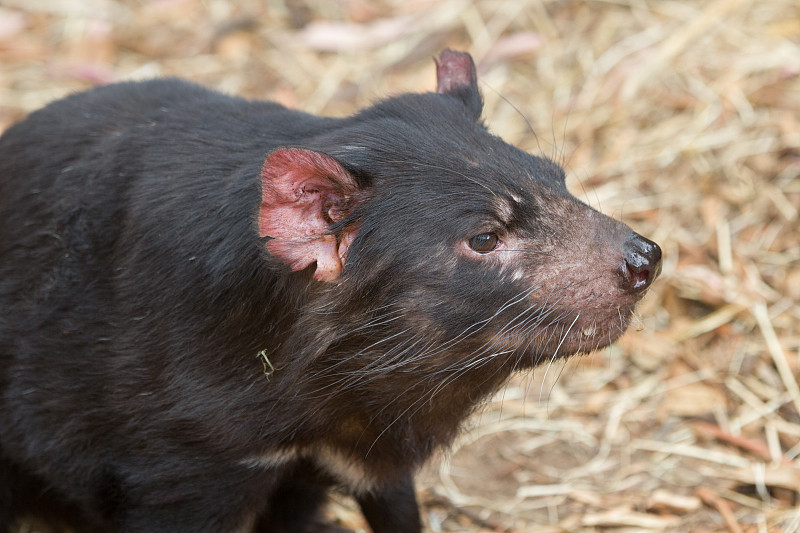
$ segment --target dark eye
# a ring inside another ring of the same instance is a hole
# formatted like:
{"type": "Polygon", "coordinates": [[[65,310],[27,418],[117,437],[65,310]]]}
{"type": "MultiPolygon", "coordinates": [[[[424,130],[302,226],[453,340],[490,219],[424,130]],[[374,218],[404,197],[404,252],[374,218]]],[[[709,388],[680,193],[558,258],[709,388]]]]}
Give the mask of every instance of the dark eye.
{"type": "Polygon", "coordinates": [[[490,233],[482,234],[470,238],[468,242],[471,249],[476,252],[484,254],[493,251],[499,243],[499,240],[496,234],[490,233]]]}

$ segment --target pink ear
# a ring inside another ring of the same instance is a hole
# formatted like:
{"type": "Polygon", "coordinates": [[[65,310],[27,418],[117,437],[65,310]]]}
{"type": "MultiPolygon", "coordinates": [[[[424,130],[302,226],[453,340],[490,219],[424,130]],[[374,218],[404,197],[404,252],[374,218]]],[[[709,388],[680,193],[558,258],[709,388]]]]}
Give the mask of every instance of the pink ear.
{"type": "Polygon", "coordinates": [[[467,53],[454,51],[450,49],[445,49],[442,52],[438,61],[435,60],[437,71],[437,92],[441,94],[449,94],[461,88],[467,88],[477,92],[477,74],[475,65],[471,56],[467,53]]]}
{"type": "Polygon", "coordinates": [[[355,229],[346,229],[338,235],[330,233],[330,225],[348,216],[355,204],[359,191],[355,179],[332,157],[318,152],[296,148],[281,148],[268,155],[261,172],[262,188],[262,200],[258,216],[259,232],[262,237],[272,237],[266,244],[270,253],[298,272],[316,261],[315,279],[321,281],[333,281],[340,274],[347,249],[355,236],[355,229]]]}
{"type": "Polygon", "coordinates": [[[437,71],[437,93],[452,96],[459,99],[465,104],[465,108],[472,119],[478,121],[482,112],[483,105],[477,82],[477,71],[472,57],[467,53],[444,49],[436,63],[437,71]]]}

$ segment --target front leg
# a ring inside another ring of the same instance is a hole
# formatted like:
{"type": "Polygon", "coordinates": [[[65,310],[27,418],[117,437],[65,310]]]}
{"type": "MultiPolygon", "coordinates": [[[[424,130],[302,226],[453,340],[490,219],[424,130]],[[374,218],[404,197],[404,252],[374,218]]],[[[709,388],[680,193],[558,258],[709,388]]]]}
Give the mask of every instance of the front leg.
{"type": "Polygon", "coordinates": [[[357,496],[356,499],[373,533],[421,533],[421,524],[418,505],[415,495],[413,477],[409,474],[400,481],[390,485],[386,485],[376,488],[368,493],[357,496]]]}
{"type": "Polygon", "coordinates": [[[258,519],[254,528],[254,533],[326,533],[347,531],[326,526],[320,519],[319,512],[327,500],[327,493],[333,481],[317,469],[313,464],[306,460],[300,460],[286,470],[269,499],[268,507],[258,519]]]}

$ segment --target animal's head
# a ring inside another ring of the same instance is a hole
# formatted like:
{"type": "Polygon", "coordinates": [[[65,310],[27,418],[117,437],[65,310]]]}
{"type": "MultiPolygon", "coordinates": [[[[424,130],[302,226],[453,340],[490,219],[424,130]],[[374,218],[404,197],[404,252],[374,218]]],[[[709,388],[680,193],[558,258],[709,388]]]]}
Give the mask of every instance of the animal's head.
{"type": "Polygon", "coordinates": [[[438,92],[389,98],[336,125],[303,147],[279,149],[268,156],[264,167],[260,230],[270,252],[294,270],[311,269],[315,281],[309,280],[314,297],[304,319],[307,328],[319,317],[336,317],[341,327],[314,331],[321,349],[352,362],[353,352],[361,359],[358,365],[388,374],[421,367],[432,377],[446,371],[450,377],[482,368],[492,369],[492,377],[559,357],[592,350],[611,343],[626,329],[634,307],[660,271],[661,253],[659,246],[593,209],[566,191],[563,168],[551,160],[527,154],[489,133],[480,120],[482,106],[474,63],[468,54],[445,50],[437,63],[438,92]]]}

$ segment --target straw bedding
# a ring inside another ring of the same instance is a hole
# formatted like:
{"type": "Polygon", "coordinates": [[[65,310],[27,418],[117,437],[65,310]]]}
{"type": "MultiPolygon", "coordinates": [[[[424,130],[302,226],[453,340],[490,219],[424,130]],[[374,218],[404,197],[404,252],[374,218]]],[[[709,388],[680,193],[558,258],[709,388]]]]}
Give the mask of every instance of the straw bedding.
{"type": "MultiPolygon", "coordinates": [[[[640,307],[633,329],[612,349],[515,378],[473,421],[455,448],[424,471],[419,482],[425,525],[432,531],[611,531],[800,532],[800,157],[800,5],[795,0],[609,1],[322,0],[165,0],[141,2],[109,0],[4,0],[0,5],[0,130],[51,100],[88,86],[124,79],[177,75],[244,96],[272,99],[314,113],[345,115],[383,95],[434,89],[433,57],[445,46],[471,51],[479,66],[489,128],[524,149],[564,161],[573,193],[660,243],[665,251],[664,273],[640,307]]],[[[344,527],[366,527],[348,498],[336,498],[328,513],[344,527]]]]}

